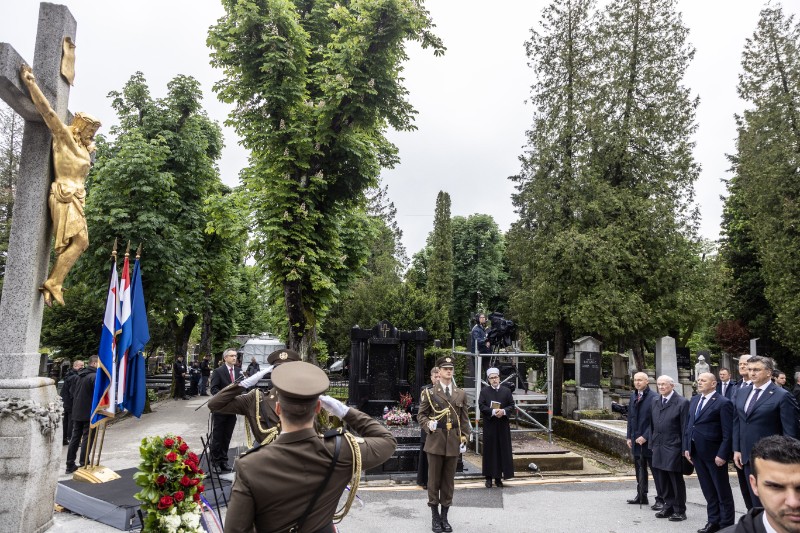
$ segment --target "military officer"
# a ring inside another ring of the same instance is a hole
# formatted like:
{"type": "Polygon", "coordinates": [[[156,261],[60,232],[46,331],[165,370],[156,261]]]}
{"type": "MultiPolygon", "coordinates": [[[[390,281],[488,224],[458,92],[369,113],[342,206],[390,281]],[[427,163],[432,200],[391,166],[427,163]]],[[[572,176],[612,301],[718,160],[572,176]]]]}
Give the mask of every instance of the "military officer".
{"type": "Polygon", "coordinates": [[[225,522],[225,533],[249,532],[280,533],[292,530],[317,533],[334,533],[333,520],[345,516],[336,514],[336,507],[347,484],[351,482],[351,491],[344,506],[346,512],[355,494],[362,469],[374,468],[390,458],[397,446],[395,439],[387,429],[371,417],[328,396],[319,396],[329,387],[329,380],[323,371],[314,365],[299,360],[279,365],[272,373],[272,382],[277,395],[276,411],[280,417],[282,432],[270,446],[259,446],[248,452],[236,462],[237,475],[233,486],[225,522]],[[344,420],[360,437],[335,430],[320,436],[314,428],[315,415],[322,409],[344,420]]]}
{"type": "Polygon", "coordinates": [[[428,480],[428,503],[432,512],[432,532],[453,532],[448,520],[448,512],[451,505],[454,489],[454,478],[459,455],[466,450],[465,446],[470,432],[467,399],[465,391],[456,387],[453,380],[454,360],[453,356],[445,356],[438,359],[435,365],[439,367],[439,383],[433,387],[422,391],[418,416],[420,426],[427,434],[425,448],[429,463],[428,480]],[[438,508],[441,504],[441,514],[438,508]]]}
{"type": "Polygon", "coordinates": [[[238,383],[231,384],[220,391],[209,401],[208,406],[212,413],[235,414],[244,415],[247,421],[255,441],[259,444],[267,444],[275,438],[280,429],[280,421],[275,409],[277,401],[275,389],[264,392],[256,388],[244,395],[245,390],[256,385],[263,377],[277,366],[283,363],[301,360],[300,354],[290,349],[281,349],[273,352],[268,356],[266,367],[238,383]]]}

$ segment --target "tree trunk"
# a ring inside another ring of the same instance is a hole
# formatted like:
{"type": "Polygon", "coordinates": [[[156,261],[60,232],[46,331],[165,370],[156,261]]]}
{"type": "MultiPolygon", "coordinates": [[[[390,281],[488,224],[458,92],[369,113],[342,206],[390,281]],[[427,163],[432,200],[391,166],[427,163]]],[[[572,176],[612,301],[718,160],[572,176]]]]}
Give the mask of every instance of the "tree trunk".
{"type": "MultiPolygon", "coordinates": [[[[212,312],[209,304],[207,305],[203,313],[203,319],[201,329],[201,336],[199,346],[199,354],[200,358],[206,355],[211,355],[212,351],[212,332],[211,328],[212,324],[212,312]]],[[[210,296],[210,289],[206,288],[206,300],[208,303],[210,296]]]]}
{"type": "Polygon", "coordinates": [[[553,350],[554,360],[552,381],[553,385],[553,413],[557,416],[562,416],[562,401],[563,387],[564,365],[566,341],[568,333],[568,327],[563,317],[555,329],[554,345],[553,350]]]}
{"type": "Polygon", "coordinates": [[[643,351],[641,339],[637,338],[634,342],[630,349],[632,349],[637,371],[640,372],[644,371],[645,367],[644,353],[643,351]]]}
{"type": "Polygon", "coordinates": [[[198,318],[196,314],[186,314],[179,326],[173,318],[170,323],[175,339],[175,355],[180,355],[186,357],[188,350],[188,344],[191,333],[195,326],[198,318]]]}
{"type": "Polygon", "coordinates": [[[307,360],[314,340],[307,339],[307,320],[302,298],[302,289],[299,281],[284,281],[283,285],[285,306],[288,320],[288,327],[287,347],[297,352],[302,356],[303,360],[307,360]]]}

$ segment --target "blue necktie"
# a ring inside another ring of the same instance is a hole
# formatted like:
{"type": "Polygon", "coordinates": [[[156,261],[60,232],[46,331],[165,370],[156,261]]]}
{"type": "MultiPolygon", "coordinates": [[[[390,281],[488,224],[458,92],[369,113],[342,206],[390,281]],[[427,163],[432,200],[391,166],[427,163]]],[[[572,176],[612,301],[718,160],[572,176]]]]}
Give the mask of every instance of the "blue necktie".
{"type": "Polygon", "coordinates": [[[747,407],[746,414],[751,410],[757,401],[759,397],[761,390],[762,389],[757,389],[756,388],[755,393],[747,407]]]}
{"type": "Polygon", "coordinates": [[[702,409],[704,400],[705,400],[705,396],[702,396],[697,408],[695,415],[695,419],[699,415],[702,409]]]}

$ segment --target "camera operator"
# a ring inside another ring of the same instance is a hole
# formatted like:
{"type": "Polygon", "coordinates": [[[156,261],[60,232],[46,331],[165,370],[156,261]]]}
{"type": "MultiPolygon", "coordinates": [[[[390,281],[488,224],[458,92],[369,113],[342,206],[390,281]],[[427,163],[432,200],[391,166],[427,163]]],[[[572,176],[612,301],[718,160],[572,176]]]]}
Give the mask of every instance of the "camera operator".
{"type": "Polygon", "coordinates": [[[469,350],[472,353],[488,354],[491,353],[491,347],[485,328],[486,318],[484,313],[479,313],[477,317],[477,322],[471,332],[471,340],[469,350]],[[477,353],[475,351],[477,346],[477,353]]]}

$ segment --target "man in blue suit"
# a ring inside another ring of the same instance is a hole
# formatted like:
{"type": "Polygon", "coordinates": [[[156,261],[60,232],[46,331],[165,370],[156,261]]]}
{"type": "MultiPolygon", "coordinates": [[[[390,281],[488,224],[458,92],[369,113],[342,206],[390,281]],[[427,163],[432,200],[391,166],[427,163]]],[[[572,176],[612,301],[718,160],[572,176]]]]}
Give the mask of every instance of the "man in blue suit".
{"type": "MultiPolygon", "coordinates": [[[[637,494],[635,498],[626,501],[630,504],[649,505],[648,496],[648,477],[647,470],[651,460],[652,454],[648,446],[651,432],[651,414],[653,401],[657,398],[657,394],[650,390],[648,375],[643,372],[637,372],[632,379],[635,389],[632,393],[628,406],[627,431],[627,446],[631,449],[635,461],[637,485],[637,494]]],[[[654,509],[659,511],[664,502],[657,493],[654,509]]]]}
{"type": "Polygon", "coordinates": [[[716,379],[712,373],[702,373],[697,378],[697,395],[692,398],[689,408],[689,418],[683,440],[683,448],[685,457],[694,464],[700,486],[707,503],[707,524],[697,533],[713,533],[734,523],[734,503],[728,475],[727,462],[732,450],[733,403],[716,391],[716,379]]]}
{"type": "MultiPolygon", "coordinates": [[[[743,470],[748,479],[751,473],[750,452],[754,444],[763,437],[774,435],[783,435],[798,438],[797,418],[798,414],[797,405],[792,395],[770,381],[774,365],[770,358],[754,356],[747,360],[751,386],[737,391],[735,402],[735,410],[733,440],[734,460],[736,467],[743,470]]],[[[754,507],[762,507],[761,503],[750,487],[751,499],[754,507]]]]}
{"type": "Polygon", "coordinates": [[[719,369],[719,379],[716,385],[716,392],[728,399],[731,400],[733,396],[736,383],[731,378],[731,374],[728,368],[723,367],[719,369]]]}

